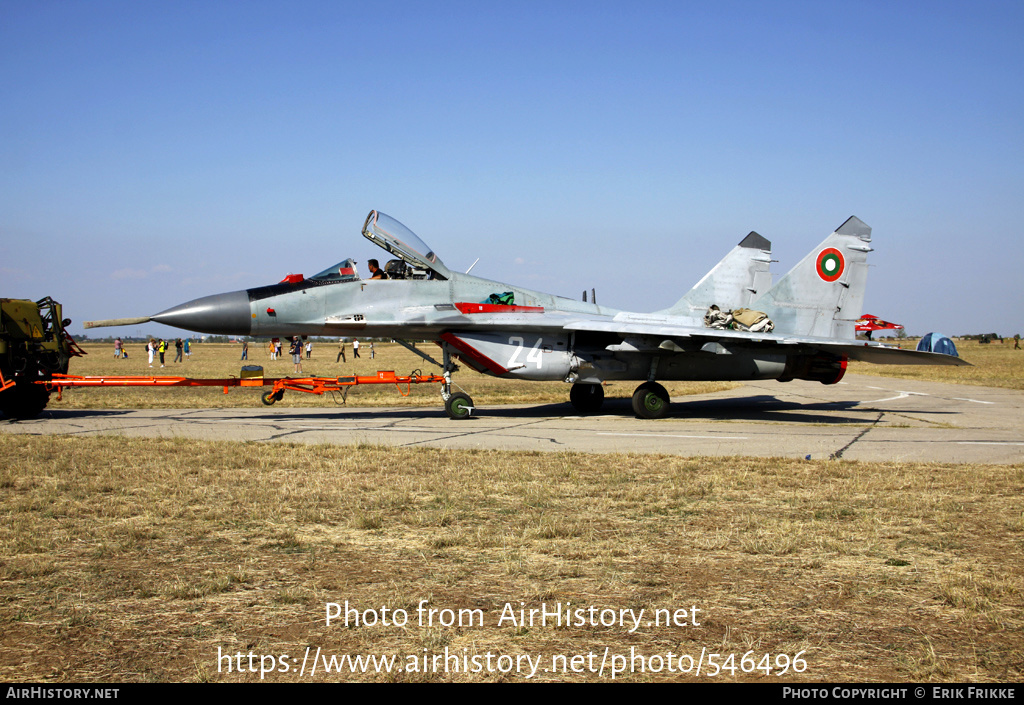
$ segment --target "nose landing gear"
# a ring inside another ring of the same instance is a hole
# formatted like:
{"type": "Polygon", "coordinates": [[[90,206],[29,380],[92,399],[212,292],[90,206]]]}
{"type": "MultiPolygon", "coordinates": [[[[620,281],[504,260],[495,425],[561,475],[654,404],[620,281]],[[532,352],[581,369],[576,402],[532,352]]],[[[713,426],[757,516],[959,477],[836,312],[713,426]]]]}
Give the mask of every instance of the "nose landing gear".
{"type": "Polygon", "coordinates": [[[444,380],[441,390],[442,399],[444,400],[446,413],[453,420],[463,420],[471,417],[474,408],[472,399],[468,394],[461,392],[451,393],[451,375],[459,368],[454,363],[446,342],[442,347],[443,357],[443,376],[444,380]]]}

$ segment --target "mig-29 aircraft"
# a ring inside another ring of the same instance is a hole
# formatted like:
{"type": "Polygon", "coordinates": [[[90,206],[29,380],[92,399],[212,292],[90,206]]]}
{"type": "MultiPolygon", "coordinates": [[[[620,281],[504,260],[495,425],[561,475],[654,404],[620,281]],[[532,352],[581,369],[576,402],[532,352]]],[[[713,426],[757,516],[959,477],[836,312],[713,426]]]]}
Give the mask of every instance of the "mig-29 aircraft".
{"type": "Polygon", "coordinates": [[[604,401],[603,381],[640,380],[632,399],[633,412],[644,419],[667,415],[670,396],[658,380],[811,380],[833,385],[843,377],[849,359],[885,364],[968,364],[956,357],[892,348],[855,339],[854,327],[863,303],[872,229],[853,216],[771,288],[769,242],[753,231],[673,307],[651,313],[622,312],[596,303],[565,298],[451,271],[421,239],[398,221],[378,211],[370,211],[361,234],[394,257],[384,266],[388,278],[361,279],[353,259],[347,259],[311,277],[290,276],[280,283],[198,298],[149,317],[87,323],[86,327],[135,324],[150,320],[197,332],[246,336],[343,336],[392,338],[443,369],[442,395],[448,415],[455,420],[470,416],[474,406],[468,394],[451,392],[451,374],[457,370],[456,359],[480,373],[509,378],[571,383],[570,401],[579,413],[595,413],[604,401]],[[443,350],[440,364],[407,341],[434,340],[443,350]],[[746,309],[762,312],[755,326],[739,324],[746,309]]]}

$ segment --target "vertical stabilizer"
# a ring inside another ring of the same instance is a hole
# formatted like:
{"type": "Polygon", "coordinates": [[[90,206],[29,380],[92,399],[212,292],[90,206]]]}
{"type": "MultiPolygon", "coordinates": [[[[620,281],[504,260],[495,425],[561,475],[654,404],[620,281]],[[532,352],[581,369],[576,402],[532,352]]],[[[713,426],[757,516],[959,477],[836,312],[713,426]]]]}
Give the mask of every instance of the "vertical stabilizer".
{"type": "Polygon", "coordinates": [[[751,232],[735,247],[686,294],[673,307],[659,312],[675,315],[688,315],[700,318],[713,303],[724,310],[750,306],[751,302],[770,288],[771,276],[769,269],[771,260],[771,242],[755,232],[751,232]]]}
{"type": "Polygon", "coordinates": [[[751,308],[766,312],[775,323],[775,332],[845,339],[855,339],[854,324],[862,313],[867,274],[867,255],[871,250],[871,228],[856,217],[852,216],[782,278],[764,295],[754,300],[751,308]]]}

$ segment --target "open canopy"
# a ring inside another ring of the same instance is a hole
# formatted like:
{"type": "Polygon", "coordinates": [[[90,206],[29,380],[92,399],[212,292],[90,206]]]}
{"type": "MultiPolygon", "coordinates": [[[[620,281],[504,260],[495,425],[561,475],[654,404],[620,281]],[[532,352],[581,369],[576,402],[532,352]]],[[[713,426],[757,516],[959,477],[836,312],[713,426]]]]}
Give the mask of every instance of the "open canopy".
{"type": "Polygon", "coordinates": [[[430,279],[450,279],[451,273],[429,246],[403,224],[387,215],[373,210],[369,214],[364,224],[362,232],[365,237],[393,255],[403,260],[415,269],[425,270],[431,273],[430,279]]]}

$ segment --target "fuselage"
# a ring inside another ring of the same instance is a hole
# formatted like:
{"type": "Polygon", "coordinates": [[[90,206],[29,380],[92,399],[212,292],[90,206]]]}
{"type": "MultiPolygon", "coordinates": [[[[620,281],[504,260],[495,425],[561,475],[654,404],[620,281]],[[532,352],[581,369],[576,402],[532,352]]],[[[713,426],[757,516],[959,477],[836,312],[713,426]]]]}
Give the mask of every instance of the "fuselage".
{"type": "Polygon", "coordinates": [[[657,379],[694,380],[771,379],[784,374],[787,356],[738,345],[715,355],[701,349],[658,349],[645,335],[643,341],[623,341],[621,334],[591,330],[572,331],[566,325],[573,321],[701,326],[701,322],[687,316],[632,313],[454,272],[449,279],[384,280],[372,279],[324,283],[310,279],[203,297],[152,316],[155,321],[205,333],[267,337],[314,336],[397,339],[447,344],[467,365],[484,374],[521,379],[596,382],[615,379],[640,380],[652,378],[652,362],[657,379]]]}

